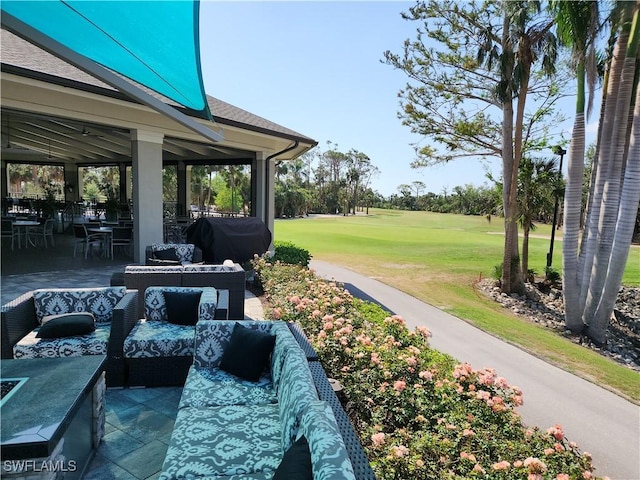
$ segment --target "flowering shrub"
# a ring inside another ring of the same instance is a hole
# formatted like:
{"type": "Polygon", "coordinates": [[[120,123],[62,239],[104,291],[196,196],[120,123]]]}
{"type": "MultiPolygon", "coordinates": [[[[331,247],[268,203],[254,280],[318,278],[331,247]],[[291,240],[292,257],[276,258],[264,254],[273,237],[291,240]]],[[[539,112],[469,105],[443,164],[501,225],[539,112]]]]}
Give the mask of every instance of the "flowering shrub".
{"type": "Polygon", "coordinates": [[[402,317],[389,314],[373,304],[356,299],[338,283],[320,279],[309,269],[256,257],[253,263],[270,306],[266,316],[299,323],[317,352],[327,375],[339,380],[348,399],[346,408],[378,478],[383,480],[428,478],[449,479],[467,478],[529,480],[595,478],[589,454],[580,452],[575,443],[567,441],[559,424],[544,430],[524,426],[515,408],[523,403],[522,392],[491,369],[475,370],[471,365],[458,363],[451,357],[429,347],[431,332],[424,326],[410,332],[402,317]]]}

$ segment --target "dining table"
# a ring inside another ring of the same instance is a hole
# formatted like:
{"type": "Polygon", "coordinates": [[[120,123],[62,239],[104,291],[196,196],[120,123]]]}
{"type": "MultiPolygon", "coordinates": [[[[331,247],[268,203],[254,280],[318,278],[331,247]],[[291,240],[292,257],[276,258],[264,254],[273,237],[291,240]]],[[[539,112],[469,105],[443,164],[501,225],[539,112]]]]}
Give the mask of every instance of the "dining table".
{"type": "Polygon", "coordinates": [[[109,226],[98,226],[94,227],[87,227],[87,232],[94,235],[98,234],[103,236],[103,240],[102,244],[103,246],[102,257],[110,257],[110,238],[113,232],[113,228],[109,226]]]}
{"type": "Polygon", "coordinates": [[[35,241],[31,238],[30,233],[31,227],[36,227],[40,225],[39,221],[31,220],[13,220],[13,225],[19,229],[20,233],[20,237],[19,242],[21,243],[23,234],[25,239],[24,244],[26,249],[30,243],[34,248],[36,245],[35,241]]]}

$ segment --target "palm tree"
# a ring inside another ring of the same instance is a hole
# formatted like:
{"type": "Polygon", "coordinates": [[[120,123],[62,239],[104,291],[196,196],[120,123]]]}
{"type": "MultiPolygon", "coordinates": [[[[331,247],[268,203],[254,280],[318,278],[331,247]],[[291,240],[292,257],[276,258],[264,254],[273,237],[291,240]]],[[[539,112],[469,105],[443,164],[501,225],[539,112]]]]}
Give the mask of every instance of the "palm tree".
{"type": "Polygon", "coordinates": [[[634,222],[638,206],[637,185],[637,164],[639,160],[637,153],[638,125],[640,118],[636,109],[633,115],[629,114],[635,102],[637,108],[637,70],[640,29],[640,0],[633,3],[625,3],[622,10],[623,19],[618,44],[622,43],[619,50],[625,59],[613,57],[612,62],[623,63],[620,76],[619,89],[608,89],[607,102],[616,106],[612,116],[605,115],[604,122],[612,122],[612,136],[600,139],[603,147],[609,142],[609,148],[600,148],[597,177],[604,177],[602,192],[602,206],[597,218],[592,212],[589,229],[594,229],[597,220],[597,237],[589,236],[586,253],[594,252],[592,269],[589,282],[583,319],[588,326],[587,335],[597,343],[605,343],[606,332],[620,285],[634,226],[627,227],[634,222]],[[633,151],[629,152],[628,145],[632,145],[633,151]],[[603,151],[608,153],[608,157],[603,157],[603,151]]]}
{"type": "MultiPolygon", "coordinates": [[[[505,15],[503,23],[502,52],[500,59],[501,81],[497,87],[496,93],[503,105],[503,146],[502,151],[504,179],[503,199],[505,219],[505,245],[503,261],[501,289],[505,292],[521,292],[525,289],[519,258],[517,221],[518,217],[517,198],[518,173],[524,147],[523,136],[524,114],[532,67],[537,61],[541,60],[543,72],[550,76],[555,70],[555,63],[557,55],[555,37],[551,31],[553,19],[539,19],[541,8],[539,1],[507,1],[503,3],[505,15]],[[513,99],[517,99],[514,113],[513,99]]],[[[487,51],[479,56],[488,62],[496,60],[487,51]]]]}
{"type": "Polygon", "coordinates": [[[589,106],[592,102],[592,95],[595,79],[592,61],[598,22],[597,1],[556,1],[551,4],[556,13],[557,33],[561,43],[572,47],[572,63],[576,69],[577,89],[577,103],[571,142],[568,151],[568,173],[565,191],[563,233],[563,289],[565,305],[565,319],[567,327],[575,333],[583,330],[582,310],[579,306],[580,284],[578,262],[578,251],[580,227],[582,188],[584,166],[585,144],[585,81],[588,77],[588,85],[590,93],[589,106]]]}
{"type": "Polygon", "coordinates": [[[574,54],[578,61],[578,101],[575,127],[569,154],[569,171],[565,201],[565,221],[563,279],[566,324],[574,332],[586,331],[587,335],[598,344],[606,342],[606,332],[621,282],[630,243],[639,200],[638,173],[640,160],[637,147],[640,116],[637,109],[629,115],[638,93],[636,75],[640,27],[639,22],[640,2],[622,2],[614,12],[620,12],[621,25],[608,71],[604,112],[601,117],[599,131],[595,179],[589,204],[588,221],[583,234],[580,255],[578,255],[579,212],[579,196],[582,186],[582,167],[584,160],[584,68],[579,64],[586,61],[583,47],[593,44],[594,33],[594,2],[559,2],[555,5],[558,16],[559,31],[561,38],[563,29],[573,37],[574,54]]]}
{"type": "Polygon", "coordinates": [[[556,164],[555,159],[549,160],[532,159],[524,156],[520,168],[518,202],[520,215],[519,222],[523,230],[522,257],[522,269],[528,278],[528,265],[529,233],[536,228],[534,221],[541,213],[552,208],[553,193],[558,186],[558,177],[556,173],[556,164]]]}

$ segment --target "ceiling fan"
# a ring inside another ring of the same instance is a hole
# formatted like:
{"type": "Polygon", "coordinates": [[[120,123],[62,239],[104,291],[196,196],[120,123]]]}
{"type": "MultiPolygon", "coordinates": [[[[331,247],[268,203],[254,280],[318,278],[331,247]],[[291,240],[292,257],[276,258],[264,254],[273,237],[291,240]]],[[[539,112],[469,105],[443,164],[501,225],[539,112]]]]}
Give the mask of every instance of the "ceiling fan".
{"type": "Polygon", "coordinates": [[[99,133],[95,133],[91,131],[85,126],[83,126],[81,131],[79,132],[75,132],[74,135],[85,137],[88,137],[103,138],[103,135],[99,133]]]}

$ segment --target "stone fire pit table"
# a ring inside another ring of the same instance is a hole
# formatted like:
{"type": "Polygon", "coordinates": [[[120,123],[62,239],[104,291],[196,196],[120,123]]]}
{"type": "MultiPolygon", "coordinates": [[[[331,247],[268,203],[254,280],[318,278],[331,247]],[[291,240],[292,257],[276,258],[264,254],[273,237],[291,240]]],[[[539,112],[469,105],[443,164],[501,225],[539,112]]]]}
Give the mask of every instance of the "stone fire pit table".
{"type": "Polygon", "coordinates": [[[0,413],[2,420],[0,427],[0,437],[2,461],[0,475],[3,479],[70,479],[81,478],[104,433],[105,355],[92,355],[79,357],[2,360],[0,364],[0,380],[13,384],[22,379],[0,402],[0,413]]]}

